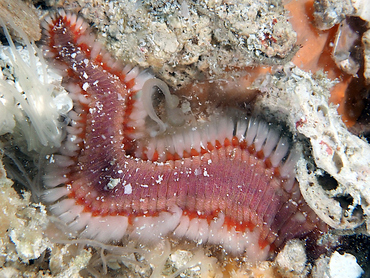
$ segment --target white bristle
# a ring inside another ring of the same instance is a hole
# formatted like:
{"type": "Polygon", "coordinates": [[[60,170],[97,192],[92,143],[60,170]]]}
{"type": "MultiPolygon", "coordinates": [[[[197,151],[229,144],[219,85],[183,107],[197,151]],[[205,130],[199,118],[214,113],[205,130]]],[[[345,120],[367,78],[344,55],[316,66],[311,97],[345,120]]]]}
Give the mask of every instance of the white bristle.
{"type": "Polygon", "coordinates": [[[75,121],[79,121],[81,119],[77,113],[75,111],[71,110],[68,114],[68,117],[75,121]]]}
{"type": "Polygon", "coordinates": [[[174,145],[175,151],[181,158],[183,156],[183,152],[185,148],[184,138],[184,134],[181,132],[179,132],[172,136],[173,141],[172,144],[174,145]]]}
{"type": "Polygon", "coordinates": [[[96,217],[90,217],[86,226],[84,230],[80,233],[80,237],[85,238],[95,238],[100,231],[102,222],[103,222],[102,217],[98,216],[96,217]]]}
{"type": "Polygon", "coordinates": [[[268,128],[267,124],[263,122],[259,122],[257,130],[256,138],[255,136],[254,143],[255,149],[257,152],[261,150],[264,143],[267,137],[269,129],[268,128]]]}
{"type": "Polygon", "coordinates": [[[41,22],[41,26],[43,29],[44,34],[50,30],[50,26],[52,23],[52,21],[50,17],[48,17],[50,16],[46,17],[44,21],[41,22]]]}
{"type": "Polygon", "coordinates": [[[55,58],[56,56],[57,55],[53,52],[49,50],[51,49],[45,49],[48,47],[44,47],[45,51],[44,49],[43,54],[44,58],[50,59],[51,58],[55,58]]]}
{"type": "Polygon", "coordinates": [[[189,217],[187,216],[182,216],[179,224],[176,228],[173,233],[176,237],[181,238],[183,238],[185,235],[189,227],[190,221],[189,217]]]}
{"type": "Polygon", "coordinates": [[[206,137],[207,139],[206,131],[205,127],[203,127],[199,129],[198,128],[197,132],[199,135],[199,140],[198,138],[199,144],[199,148],[198,152],[202,149],[200,148],[207,149],[207,141],[206,137]]]}
{"type": "Polygon", "coordinates": [[[227,126],[227,122],[225,118],[221,118],[217,120],[219,121],[215,124],[215,126],[217,130],[214,137],[212,142],[214,142],[217,140],[221,143],[223,143],[225,138],[226,138],[227,134],[228,127],[227,126]]]}
{"type": "Polygon", "coordinates": [[[198,234],[196,238],[196,239],[199,243],[208,242],[208,240],[210,233],[209,229],[209,225],[206,219],[199,219],[199,225],[198,234]]]}
{"type": "Polygon", "coordinates": [[[74,25],[76,23],[77,19],[77,15],[73,13],[72,15],[71,13],[70,20],[71,25],[74,25]]]}
{"type": "Polygon", "coordinates": [[[49,188],[53,188],[59,185],[66,183],[68,180],[68,178],[63,176],[54,176],[44,175],[43,180],[45,186],[49,188]]]}
{"type": "Polygon", "coordinates": [[[71,126],[74,128],[79,129],[77,128],[82,128],[83,126],[83,124],[78,121],[71,121],[71,126]]]}
{"type": "MultiPolygon", "coordinates": [[[[82,90],[80,86],[81,85],[79,85],[75,83],[71,82],[67,84],[66,87],[66,88],[70,93],[77,94],[82,92],[82,90]]],[[[73,112],[72,110],[71,112],[73,112]]]]}
{"type": "Polygon", "coordinates": [[[64,147],[69,150],[72,154],[73,153],[79,150],[80,149],[79,146],[72,142],[68,141],[67,140],[64,144],[64,147]]]}
{"type": "Polygon", "coordinates": [[[114,62],[111,66],[112,70],[115,71],[121,71],[123,70],[123,66],[121,62],[119,61],[114,61],[114,62]]]}
{"type": "Polygon", "coordinates": [[[83,22],[83,23],[79,29],[80,32],[83,33],[88,29],[89,25],[85,22],[83,22]]]}
{"type": "Polygon", "coordinates": [[[207,139],[207,143],[210,142],[208,143],[214,144],[217,132],[216,122],[213,122],[208,125],[207,124],[206,131],[207,139]]]}
{"type": "Polygon", "coordinates": [[[63,156],[68,156],[72,157],[78,154],[77,153],[77,152],[72,150],[65,146],[65,143],[59,150],[60,154],[65,155],[63,156]]]}
{"type": "Polygon", "coordinates": [[[91,36],[89,36],[85,34],[82,35],[78,37],[76,42],[78,45],[83,44],[87,44],[90,48],[93,41],[90,37],[91,36]]]}
{"type": "Polygon", "coordinates": [[[184,237],[192,239],[196,239],[199,233],[199,223],[200,219],[196,218],[194,218],[190,220],[188,229],[187,230],[184,237]]]}
{"type": "Polygon", "coordinates": [[[111,240],[121,240],[126,231],[128,224],[128,219],[127,217],[117,216],[109,216],[107,217],[102,217],[101,221],[99,221],[99,231],[95,237],[94,239],[101,242],[108,242],[111,240]]]}
{"type": "Polygon", "coordinates": [[[65,10],[61,9],[58,11],[59,13],[62,17],[66,17],[67,16],[65,10]]]}
{"type": "Polygon", "coordinates": [[[109,52],[106,52],[103,48],[101,51],[102,58],[102,62],[103,60],[109,67],[114,64],[112,63],[114,62],[109,52]]]}
{"type": "Polygon", "coordinates": [[[171,137],[170,136],[166,136],[164,142],[165,140],[166,151],[172,154],[176,153],[175,152],[175,148],[171,137]]]}
{"type": "Polygon", "coordinates": [[[110,224],[109,231],[109,237],[113,240],[121,240],[125,234],[127,230],[128,224],[128,217],[122,216],[109,216],[107,217],[110,224]]]}
{"type": "Polygon", "coordinates": [[[52,203],[60,199],[65,196],[67,196],[69,192],[67,188],[64,186],[62,187],[61,187],[50,189],[44,191],[42,197],[43,200],[48,203],[52,203]]]}
{"type": "Polygon", "coordinates": [[[42,27],[44,27],[46,25],[45,29],[47,30],[51,28],[49,27],[53,25],[53,21],[51,17],[50,16],[46,16],[45,18],[45,22],[48,24],[43,24],[42,27]]]}
{"type": "Polygon", "coordinates": [[[273,150],[277,145],[280,138],[279,134],[274,130],[272,129],[270,129],[265,143],[262,149],[263,149],[264,155],[265,157],[269,157],[271,154],[273,150]]]}
{"type": "Polygon", "coordinates": [[[67,130],[68,134],[75,135],[81,134],[83,130],[82,128],[76,128],[71,126],[67,126],[66,128],[66,132],[67,130]]]}
{"type": "Polygon", "coordinates": [[[293,178],[288,178],[284,183],[283,182],[284,190],[289,193],[291,193],[295,182],[295,179],[293,178]]]}
{"type": "Polygon", "coordinates": [[[79,94],[79,98],[78,99],[81,104],[89,104],[91,103],[91,99],[90,98],[85,96],[81,94],[79,94]]]}
{"type": "Polygon", "coordinates": [[[87,213],[82,213],[72,222],[68,225],[69,229],[73,231],[79,231],[85,228],[85,227],[89,221],[92,216],[93,215],[89,212],[87,213]]]}
{"type": "Polygon", "coordinates": [[[136,105],[133,105],[136,107],[132,110],[134,110],[130,115],[129,117],[134,121],[142,119],[144,119],[147,115],[146,111],[143,109],[138,107],[137,103],[142,103],[140,102],[135,102],[136,105]]]}
{"type": "Polygon", "coordinates": [[[165,161],[166,158],[165,153],[165,144],[164,140],[156,140],[156,145],[155,149],[157,150],[159,157],[160,158],[159,161],[165,161]]]}
{"type": "Polygon", "coordinates": [[[219,236],[219,232],[222,228],[224,223],[225,217],[224,213],[222,213],[220,212],[217,217],[213,219],[210,223],[209,234],[209,240],[208,238],[209,243],[214,244],[218,244],[216,243],[220,242],[219,236]]]}
{"type": "MultiPolygon", "coordinates": [[[[186,134],[185,133],[183,137],[184,143],[184,150],[182,151],[188,151],[189,153],[189,149],[191,145],[191,139],[190,135],[186,134]]],[[[183,154],[184,153],[181,153],[181,157],[183,154]]]]}
{"type": "Polygon", "coordinates": [[[124,75],[126,75],[132,70],[132,66],[130,65],[126,65],[123,69],[122,71],[124,75]]]}
{"type": "Polygon", "coordinates": [[[247,125],[246,121],[241,121],[237,122],[237,123],[235,135],[239,140],[244,140],[245,138],[246,131],[247,129],[247,125]]]}
{"type": "Polygon", "coordinates": [[[202,135],[200,131],[200,130],[196,129],[198,130],[194,130],[192,138],[192,144],[191,148],[195,149],[198,152],[202,151],[201,150],[201,145],[203,145],[202,140],[202,135]]]}
{"type": "Polygon", "coordinates": [[[70,157],[59,155],[54,155],[55,164],[58,166],[63,167],[68,167],[74,164],[74,162],[70,157]]]}
{"type": "MultiPolygon", "coordinates": [[[[80,205],[77,205],[73,203],[73,204],[68,210],[63,213],[59,215],[59,219],[61,219],[66,224],[71,222],[75,220],[82,211],[83,211],[84,207],[80,205]]],[[[53,210],[52,212],[54,213],[53,210]]]]}
{"type": "Polygon", "coordinates": [[[63,200],[58,202],[50,206],[49,209],[52,213],[58,216],[59,216],[64,213],[69,211],[74,204],[75,204],[75,200],[71,199],[65,199],[63,200]]]}
{"type": "Polygon", "coordinates": [[[287,178],[291,177],[294,173],[295,167],[299,158],[299,154],[297,150],[293,149],[290,153],[287,159],[284,164],[280,167],[280,174],[283,178],[287,177],[287,178]]]}
{"type": "Polygon", "coordinates": [[[248,123],[248,126],[246,134],[246,141],[248,145],[249,146],[253,144],[255,136],[256,136],[258,127],[258,122],[253,119],[250,119],[248,123]]]}
{"type": "Polygon", "coordinates": [[[128,82],[133,79],[137,77],[140,71],[138,67],[134,67],[136,68],[131,69],[127,74],[124,80],[126,82],[128,82]]]}
{"type": "Polygon", "coordinates": [[[76,29],[80,29],[81,31],[81,28],[84,22],[83,18],[79,17],[78,18],[76,22],[76,29]]]}
{"type": "Polygon", "coordinates": [[[147,159],[152,159],[153,156],[155,151],[155,145],[154,143],[155,139],[151,139],[148,143],[146,147],[146,152],[145,150],[146,156],[149,158],[147,159]]]}
{"type": "Polygon", "coordinates": [[[270,157],[270,161],[271,161],[273,167],[277,167],[283,158],[284,158],[288,151],[289,147],[289,146],[288,142],[286,138],[282,137],[279,141],[275,150],[270,157]]]}
{"type": "Polygon", "coordinates": [[[95,42],[92,47],[91,54],[91,58],[94,59],[97,57],[100,52],[102,48],[102,47],[101,43],[97,42],[95,42]]]}

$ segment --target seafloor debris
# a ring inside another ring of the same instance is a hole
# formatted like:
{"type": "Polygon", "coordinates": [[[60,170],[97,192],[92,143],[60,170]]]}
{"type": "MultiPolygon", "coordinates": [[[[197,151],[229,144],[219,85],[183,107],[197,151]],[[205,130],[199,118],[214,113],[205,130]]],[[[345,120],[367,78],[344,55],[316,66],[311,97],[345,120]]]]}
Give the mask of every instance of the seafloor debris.
{"type": "MultiPolygon", "coordinates": [[[[21,198],[12,186],[13,182],[6,178],[6,173],[0,161],[0,200],[1,206],[0,223],[0,267],[9,266],[13,265],[20,268],[21,264],[16,264],[20,261],[26,264],[31,260],[35,260],[39,258],[44,251],[51,246],[50,241],[42,235],[49,221],[46,213],[45,206],[34,204],[30,201],[30,193],[25,191],[21,198]]],[[[4,155],[1,153],[1,157],[4,155]]]]}
{"type": "Polygon", "coordinates": [[[227,2],[217,1],[130,1],[124,2],[116,1],[98,1],[97,8],[93,5],[87,5],[82,8],[81,12],[87,20],[94,22],[94,26],[101,32],[101,37],[106,40],[107,48],[120,58],[130,63],[137,64],[145,68],[151,67],[156,74],[170,85],[176,87],[190,82],[195,79],[221,78],[237,74],[233,70],[239,70],[249,66],[272,64],[281,64],[290,59],[296,50],[295,46],[296,36],[290,24],[285,18],[286,12],[280,2],[262,1],[256,1],[252,0],[227,2]]]}
{"type": "Polygon", "coordinates": [[[306,275],[308,270],[307,265],[307,258],[303,241],[297,240],[293,240],[286,244],[286,245],[282,251],[278,255],[276,259],[277,264],[283,269],[289,272],[294,273],[298,275],[306,275]]]}
{"type": "Polygon", "coordinates": [[[314,3],[314,8],[315,10],[313,14],[314,15],[316,27],[321,30],[325,30],[329,29],[338,24],[344,20],[346,16],[354,13],[354,8],[349,1],[324,0],[315,0],[314,3]]]}
{"type": "MultiPolygon", "coordinates": [[[[356,55],[353,55],[354,49],[356,44],[359,45],[361,33],[355,31],[351,28],[350,23],[348,19],[342,21],[338,28],[333,48],[332,57],[337,66],[344,72],[357,77],[357,73],[359,70],[361,61],[356,60],[356,55]]],[[[363,54],[359,57],[363,58],[363,54]]]]}
{"type": "Polygon", "coordinates": [[[344,1],[330,0],[314,0],[314,6],[315,10],[313,14],[314,15],[316,27],[322,30],[326,30],[331,28],[343,21],[347,16],[357,16],[368,22],[370,21],[370,9],[369,4],[367,0],[348,0],[344,1]]]}
{"type": "MultiPolygon", "coordinates": [[[[41,33],[40,22],[38,17],[35,12],[35,9],[28,5],[22,0],[0,0],[0,16],[5,22],[9,19],[15,23],[16,29],[20,29],[24,31],[28,36],[30,40],[38,41],[41,37],[41,33]]],[[[19,39],[23,40],[22,36],[19,36],[18,32],[11,25],[7,25],[8,28],[10,28],[12,35],[19,39]]]]}

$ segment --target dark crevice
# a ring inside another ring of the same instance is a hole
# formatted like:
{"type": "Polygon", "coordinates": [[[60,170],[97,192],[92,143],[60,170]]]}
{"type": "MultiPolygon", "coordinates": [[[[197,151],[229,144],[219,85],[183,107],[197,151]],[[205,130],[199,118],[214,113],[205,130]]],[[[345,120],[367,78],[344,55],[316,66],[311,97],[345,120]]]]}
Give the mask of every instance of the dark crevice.
{"type": "Polygon", "coordinates": [[[328,173],[324,171],[323,175],[317,176],[318,183],[322,186],[324,190],[335,190],[338,186],[338,182],[328,173]]]}
{"type": "Polygon", "coordinates": [[[343,196],[338,196],[334,197],[335,200],[339,202],[341,207],[346,210],[347,210],[349,206],[353,204],[353,197],[349,195],[341,195],[343,196]]]}

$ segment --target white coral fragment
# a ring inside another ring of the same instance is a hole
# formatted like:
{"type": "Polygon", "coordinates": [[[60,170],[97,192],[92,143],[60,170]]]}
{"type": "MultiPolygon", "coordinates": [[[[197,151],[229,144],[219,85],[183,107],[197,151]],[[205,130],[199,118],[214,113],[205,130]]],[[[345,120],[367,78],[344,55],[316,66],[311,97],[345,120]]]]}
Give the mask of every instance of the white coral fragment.
{"type": "Polygon", "coordinates": [[[306,252],[305,254],[304,244],[299,240],[294,240],[287,242],[287,243],[281,252],[280,251],[276,259],[276,261],[280,267],[296,274],[303,274],[306,268],[307,261],[306,252]]]}
{"type": "Polygon", "coordinates": [[[311,74],[303,71],[296,67],[287,65],[284,69],[286,77],[282,80],[274,76],[270,79],[265,79],[261,86],[266,88],[268,95],[259,103],[263,107],[267,107],[275,113],[275,117],[285,118],[288,114],[288,121],[292,129],[308,139],[312,148],[312,157],[317,168],[310,168],[310,158],[305,159],[302,157],[298,163],[297,176],[303,197],[320,218],[332,227],[339,229],[353,229],[366,222],[368,231],[370,231],[370,187],[370,147],[368,143],[348,131],[337,112],[336,106],[328,104],[329,90],[333,83],[323,76],[317,76],[313,79],[311,74]],[[328,173],[337,184],[336,188],[326,190],[317,178],[325,172],[328,173]],[[346,207],[341,205],[337,200],[344,196],[349,196],[354,200],[346,207]]]}
{"type": "Polygon", "coordinates": [[[353,14],[360,17],[364,20],[368,22],[370,22],[370,6],[368,0],[352,0],[351,3],[355,10],[355,14],[353,14]]]}
{"type": "Polygon", "coordinates": [[[369,30],[365,32],[362,38],[362,40],[364,47],[364,76],[366,80],[367,84],[370,84],[370,30],[369,30]]]}
{"type": "Polygon", "coordinates": [[[361,267],[357,264],[356,257],[348,253],[345,253],[342,255],[335,251],[331,257],[330,259],[329,266],[329,272],[331,277],[342,278],[356,278],[361,277],[361,276],[364,272],[361,267]]]}

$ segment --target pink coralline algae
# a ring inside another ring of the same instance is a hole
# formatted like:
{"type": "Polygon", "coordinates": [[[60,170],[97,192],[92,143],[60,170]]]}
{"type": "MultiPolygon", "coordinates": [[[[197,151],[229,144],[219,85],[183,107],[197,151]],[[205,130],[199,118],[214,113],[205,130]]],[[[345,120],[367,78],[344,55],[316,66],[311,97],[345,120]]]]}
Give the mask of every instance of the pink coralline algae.
{"type": "Polygon", "coordinates": [[[50,204],[50,211],[66,224],[69,230],[77,233],[79,237],[95,239],[103,242],[118,241],[127,236],[143,242],[154,242],[165,236],[184,238],[202,243],[221,245],[228,252],[235,255],[243,254],[252,261],[265,260],[291,238],[302,237],[316,230],[326,230],[325,226],[303,200],[294,173],[297,154],[289,140],[264,121],[225,109],[191,125],[167,126],[158,132],[152,127],[157,125],[149,119],[142,88],[149,82],[165,91],[165,86],[150,74],[128,66],[123,67],[100,47],[85,22],[75,15],[63,11],[47,18],[44,27],[46,54],[64,74],[64,83],[74,101],[74,109],[69,113],[70,123],[66,128],[67,136],[61,148],[53,156],[46,170],[44,200],[50,204]]]}

